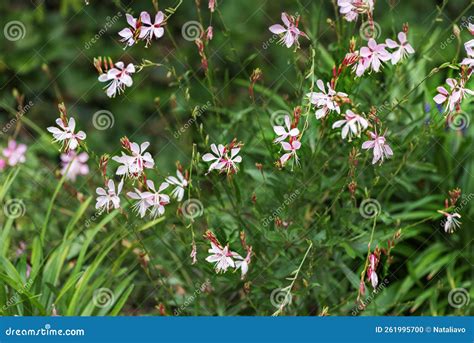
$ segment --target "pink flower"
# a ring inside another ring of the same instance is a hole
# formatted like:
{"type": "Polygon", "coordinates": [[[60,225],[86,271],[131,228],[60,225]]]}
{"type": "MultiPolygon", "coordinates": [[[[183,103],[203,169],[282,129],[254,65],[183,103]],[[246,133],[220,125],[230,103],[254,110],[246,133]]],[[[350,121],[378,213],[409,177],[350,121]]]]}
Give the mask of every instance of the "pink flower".
{"type": "Polygon", "coordinates": [[[211,263],[215,263],[215,269],[217,273],[222,272],[226,272],[229,267],[235,268],[235,264],[233,258],[233,253],[230,251],[228,246],[221,248],[215,244],[216,243],[211,242],[211,247],[208,251],[211,255],[206,258],[206,262],[207,261],[211,263]]]}
{"type": "Polygon", "coordinates": [[[76,124],[75,119],[71,117],[66,124],[61,118],[56,119],[56,124],[60,127],[48,127],[47,130],[52,133],[54,138],[53,142],[61,142],[62,146],[65,146],[65,151],[74,150],[79,146],[80,141],[85,140],[86,134],[82,131],[75,133],[74,132],[76,124]]]}
{"type": "Polygon", "coordinates": [[[208,4],[208,8],[209,8],[211,13],[215,11],[216,1],[217,0],[209,0],[208,4]]]}
{"type": "Polygon", "coordinates": [[[389,145],[387,144],[384,136],[379,136],[377,133],[369,132],[370,136],[371,136],[372,140],[367,141],[362,144],[362,149],[373,149],[373,157],[372,164],[378,163],[377,161],[383,162],[384,158],[389,158],[393,156],[393,152],[389,145]]]}
{"type": "Polygon", "coordinates": [[[361,62],[364,70],[362,72],[369,68],[369,67],[376,72],[380,71],[381,61],[387,61],[391,59],[391,55],[385,50],[386,44],[377,44],[375,40],[371,38],[368,43],[368,47],[362,47],[360,50],[361,62]]]}
{"type": "Polygon", "coordinates": [[[120,41],[125,43],[127,47],[128,46],[132,46],[135,42],[135,35],[138,28],[137,23],[137,19],[135,18],[131,15],[127,13],[126,16],[127,23],[132,27],[130,28],[126,28],[122,29],[118,34],[123,38],[120,41]]]}
{"type": "Polygon", "coordinates": [[[437,87],[438,94],[432,99],[438,104],[441,104],[447,101],[447,109],[452,112],[457,106],[458,108],[461,102],[467,95],[465,94],[474,95],[474,91],[469,89],[465,87],[464,83],[452,78],[448,78],[446,81],[452,91],[448,92],[443,86],[437,87]]]}
{"type": "Polygon", "coordinates": [[[306,34],[297,28],[299,18],[296,19],[284,12],[281,14],[281,18],[286,27],[286,28],[280,24],[276,24],[269,27],[269,29],[272,33],[280,35],[281,34],[285,34],[281,39],[281,43],[285,44],[288,49],[295,43],[298,48],[299,44],[298,40],[299,36],[304,36],[302,37],[308,38],[306,34]]]}
{"type": "Polygon", "coordinates": [[[392,65],[396,64],[401,60],[410,54],[412,54],[415,52],[411,45],[408,43],[407,38],[405,32],[399,32],[398,35],[399,44],[396,42],[390,39],[386,39],[386,44],[389,48],[393,49],[397,49],[391,53],[391,61],[392,65]]]}
{"type": "Polygon", "coordinates": [[[1,171],[5,169],[7,164],[5,160],[4,159],[0,159],[0,171],[1,171]]]}
{"type": "Polygon", "coordinates": [[[353,135],[359,137],[362,131],[368,127],[368,123],[366,119],[348,109],[345,114],[345,119],[336,121],[331,128],[338,128],[343,126],[341,133],[342,139],[345,139],[349,134],[349,142],[353,135]]]}
{"type": "Polygon", "coordinates": [[[132,63],[128,64],[126,69],[123,62],[118,62],[115,64],[115,68],[112,68],[106,73],[101,74],[98,79],[101,82],[110,82],[104,87],[107,88],[106,93],[108,97],[115,97],[117,93],[120,94],[124,91],[126,87],[132,86],[133,82],[131,76],[135,71],[135,67],[132,63]]]}
{"type": "Polygon", "coordinates": [[[147,47],[151,41],[154,37],[161,38],[164,34],[164,28],[162,27],[164,24],[164,13],[159,10],[155,17],[155,22],[151,23],[150,15],[146,12],[142,12],[140,16],[142,25],[139,37],[141,39],[147,39],[147,47]]]}
{"type": "Polygon", "coordinates": [[[341,92],[337,92],[333,89],[329,83],[327,83],[328,89],[327,93],[322,80],[317,80],[317,86],[321,92],[311,92],[306,94],[310,102],[318,108],[315,114],[317,119],[325,118],[331,111],[335,111],[340,114],[340,108],[338,103],[337,98],[346,98],[348,94],[341,92]]]}
{"type": "Polygon", "coordinates": [[[116,171],[116,175],[125,175],[129,177],[136,178],[140,176],[143,172],[145,168],[149,169],[153,168],[154,164],[154,160],[150,153],[145,151],[151,143],[145,142],[140,145],[140,146],[136,143],[132,142],[130,145],[131,155],[126,155],[123,151],[121,156],[115,156],[111,159],[122,164],[116,171]]]}
{"type": "Polygon", "coordinates": [[[470,68],[474,68],[474,39],[465,43],[465,47],[466,53],[468,56],[469,57],[464,58],[462,62],[461,63],[462,65],[466,65],[470,68]]]}
{"type": "Polygon", "coordinates": [[[367,272],[368,279],[369,279],[374,289],[377,287],[378,283],[378,277],[376,273],[376,269],[378,264],[378,260],[376,255],[372,253],[369,257],[369,266],[367,272]]]}
{"type": "Polygon", "coordinates": [[[291,128],[290,116],[286,115],[285,115],[284,119],[286,128],[286,130],[284,126],[273,126],[273,128],[274,132],[280,137],[277,137],[273,142],[278,143],[284,140],[288,137],[295,137],[299,135],[299,131],[298,128],[291,128]]]}
{"type": "Polygon", "coordinates": [[[115,184],[113,180],[109,179],[106,189],[99,187],[95,190],[98,196],[96,200],[96,204],[95,208],[101,211],[107,210],[107,213],[112,207],[116,209],[120,208],[120,199],[119,195],[122,189],[123,185],[123,178],[119,183],[116,192],[115,188],[115,184]]]}
{"type": "Polygon", "coordinates": [[[348,21],[353,21],[357,20],[359,14],[368,14],[373,12],[374,2],[373,0],[338,0],[337,4],[340,8],[340,13],[344,15],[344,18],[348,21]]]}
{"type": "Polygon", "coordinates": [[[88,161],[89,157],[85,151],[79,154],[72,150],[65,154],[61,154],[61,160],[62,166],[61,173],[62,175],[66,174],[66,178],[72,181],[75,181],[78,175],[87,175],[89,172],[89,168],[86,162],[88,161]]]}
{"type": "Polygon", "coordinates": [[[288,152],[281,156],[280,161],[282,166],[284,166],[287,161],[292,157],[294,157],[296,162],[298,162],[297,150],[301,148],[301,142],[297,140],[290,140],[290,142],[281,142],[281,144],[284,150],[288,152]]]}
{"type": "Polygon", "coordinates": [[[25,144],[19,144],[14,140],[9,140],[8,145],[3,151],[3,155],[5,159],[4,163],[9,165],[10,166],[14,166],[19,163],[24,163],[26,159],[25,155],[27,148],[25,144]]]}

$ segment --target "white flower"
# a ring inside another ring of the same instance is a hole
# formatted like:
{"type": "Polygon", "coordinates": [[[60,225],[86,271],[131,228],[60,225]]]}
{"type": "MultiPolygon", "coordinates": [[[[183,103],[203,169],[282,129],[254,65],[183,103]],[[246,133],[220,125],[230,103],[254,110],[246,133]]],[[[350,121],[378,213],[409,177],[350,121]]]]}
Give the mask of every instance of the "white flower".
{"type": "Polygon", "coordinates": [[[299,135],[299,131],[298,128],[291,128],[291,126],[290,117],[286,114],[284,119],[286,128],[286,130],[284,126],[273,126],[273,128],[274,132],[280,137],[277,137],[273,142],[278,143],[284,140],[289,136],[291,137],[295,137],[299,135]]]}
{"type": "Polygon", "coordinates": [[[113,180],[109,179],[106,189],[99,187],[95,190],[98,196],[96,200],[96,204],[95,208],[101,210],[99,211],[107,210],[107,213],[112,207],[117,210],[120,206],[120,199],[119,195],[121,192],[123,185],[123,178],[119,183],[116,192],[115,189],[115,185],[113,180]]]}
{"type": "Polygon", "coordinates": [[[118,34],[123,38],[119,41],[126,43],[127,46],[132,46],[135,42],[135,35],[137,28],[137,19],[135,18],[131,15],[127,13],[126,16],[127,23],[132,27],[130,28],[126,28],[122,29],[118,34]]]}
{"type": "Polygon", "coordinates": [[[469,57],[464,58],[462,62],[461,63],[462,65],[466,65],[470,68],[474,68],[474,39],[465,43],[465,49],[468,56],[469,57]]]}
{"type": "Polygon", "coordinates": [[[172,192],[171,191],[171,196],[177,200],[178,202],[182,200],[184,196],[184,190],[188,185],[188,181],[187,181],[179,170],[176,171],[177,178],[173,176],[169,176],[164,180],[169,184],[176,186],[172,192]]]}
{"type": "Polygon", "coordinates": [[[339,97],[343,98],[348,96],[347,94],[342,92],[337,92],[333,89],[329,83],[327,83],[328,89],[327,93],[324,84],[322,80],[318,80],[316,83],[321,92],[313,92],[307,93],[310,102],[318,108],[315,114],[317,119],[325,118],[331,111],[335,111],[340,114],[340,108],[336,98],[339,97]]]}
{"type": "Polygon", "coordinates": [[[150,153],[145,151],[151,143],[145,142],[140,145],[140,146],[136,143],[131,143],[130,145],[131,155],[126,155],[123,151],[121,156],[115,156],[111,159],[122,164],[116,171],[116,175],[125,175],[129,177],[139,177],[143,172],[145,168],[149,169],[154,167],[154,161],[150,153]]]}
{"type": "Polygon", "coordinates": [[[128,191],[127,196],[133,199],[138,201],[133,205],[133,209],[137,211],[141,218],[143,218],[146,214],[147,209],[151,206],[149,199],[151,198],[152,194],[151,192],[142,192],[136,188],[135,187],[135,192],[129,192],[128,191]]]}
{"type": "MultiPolygon", "coordinates": [[[[363,68],[362,72],[369,68],[369,67],[376,72],[379,72],[382,63],[391,59],[391,54],[386,51],[386,44],[377,44],[375,40],[371,38],[368,43],[368,47],[361,47],[360,52],[361,59],[359,63],[363,68]]],[[[360,66],[356,67],[359,69],[360,66]]]]}
{"type": "Polygon", "coordinates": [[[79,154],[72,150],[65,154],[61,154],[61,161],[62,165],[61,174],[66,176],[67,180],[75,181],[78,175],[87,175],[89,172],[89,168],[87,164],[89,157],[85,151],[79,154]]]}
{"type": "Polygon", "coordinates": [[[443,211],[439,211],[437,212],[441,213],[446,216],[446,219],[444,223],[444,229],[446,233],[453,233],[456,229],[460,227],[461,223],[457,218],[461,218],[461,215],[457,213],[453,213],[451,214],[443,211]]]}
{"type": "Polygon", "coordinates": [[[441,86],[437,87],[438,94],[432,99],[438,104],[441,104],[445,102],[447,103],[447,109],[452,112],[456,107],[460,105],[461,101],[467,96],[465,94],[474,95],[474,91],[469,89],[465,87],[464,83],[452,78],[447,78],[446,82],[449,86],[451,90],[450,93],[445,87],[441,86]]]}
{"type": "Polygon", "coordinates": [[[389,48],[394,49],[398,49],[391,53],[391,62],[394,66],[396,64],[405,57],[409,54],[413,54],[415,52],[412,46],[408,43],[406,35],[404,32],[399,32],[398,35],[399,44],[396,42],[390,39],[386,39],[386,44],[389,48]]]}
{"type": "Polygon", "coordinates": [[[235,268],[234,260],[232,258],[233,254],[234,253],[230,252],[228,245],[222,249],[212,242],[211,243],[211,247],[208,251],[211,255],[206,258],[206,262],[207,261],[211,263],[215,263],[215,269],[217,273],[222,272],[226,272],[229,267],[235,268]]]}
{"type": "Polygon", "coordinates": [[[150,216],[153,218],[164,215],[165,209],[165,205],[169,204],[170,200],[169,196],[161,192],[169,186],[168,183],[164,182],[159,187],[158,191],[156,191],[153,181],[147,180],[146,184],[147,184],[148,188],[152,191],[150,196],[147,200],[149,204],[150,210],[150,216]]]}
{"type": "Polygon", "coordinates": [[[65,146],[65,151],[74,150],[79,146],[79,142],[86,139],[86,134],[82,131],[75,133],[74,132],[76,124],[75,119],[71,117],[66,124],[61,118],[56,119],[56,124],[60,127],[48,127],[47,130],[52,133],[54,138],[53,142],[61,142],[62,146],[65,146]]]}
{"type": "Polygon", "coordinates": [[[233,256],[235,259],[235,268],[237,269],[241,268],[241,279],[243,280],[248,272],[249,266],[251,259],[251,247],[250,247],[246,257],[244,258],[237,253],[233,252],[233,256]]]}
{"type": "Polygon", "coordinates": [[[348,109],[345,114],[345,119],[337,121],[333,124],[332,128],[338,128],[344,125],[341,132],[342,139],[345,139],[349,134],[349,141],[353,135],[359,137],[361,132],[368,127],[368,123],[366,119],[348,109]]]}
{"type": "Polygon", "coordinates": [[[107,96],[111,97],[115,97],[117,93],[119,94],[124,92],[125,88],[133,85],[133,81],[130,75],[135,72],[135,67],[132,63],[128,64],[126,69],[123,62],[118,62],[115,64],[115,68],[112,68],[106,73],[101,74],[98,79],[101,82],[109,82],[106,86],[107,90],[106,92],[107,96]]]}
{"type": "Polygon", "coordinates": [[[213,153],[207,153],[201,158],[206,162],[212,162],[208,170],[208,173],[213,170],[215,169],[220,171],[225,164],[223,158],[225,151],[225,147],[221,144],[220,143],[217,147],[215,144],[211,144],[211,149],[213,153]]]}
{"type": "Polygon", "coordinates": [[[389,158],[393,155],[393,151],[387,143],[385,137],[369,131],[370,137],[371,135],[372,140],[367,141],[362,144],[362,149],[373,149],[373,157],[372,164],[377,163],[377,161],[383,162],[384,158],[389,158]]]}
{"type": "Polygon", "coordinates": [[[215,144],[211,144],[211,149],[213,153],[207,153],[201,158],[206,162],[212,162],[208,170],[208,173],[213,170],[219,170],[226,171],[228,174],[238,172],[237,163],[240,163],[242,161],[242,157],[238,155],[240,148],[231,148],[229,157],[229,150],[224,145],[220,144],[217,147],[215,144]]]}

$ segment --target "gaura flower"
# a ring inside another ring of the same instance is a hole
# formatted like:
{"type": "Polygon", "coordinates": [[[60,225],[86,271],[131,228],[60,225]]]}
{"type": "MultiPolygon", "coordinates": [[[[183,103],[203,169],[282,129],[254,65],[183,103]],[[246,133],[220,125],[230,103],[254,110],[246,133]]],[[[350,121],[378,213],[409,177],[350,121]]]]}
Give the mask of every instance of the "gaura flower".
{"type": "Polygon", "coordinates": [[[171,191],[171,196],[177,200],[179,202],[183,199],[184,195],[184,188],[188,187],[188,182],[184,177],[182,173],[178,170],[176,172],[177,178],[173,176],[168,176],[165,180],[168,184],[176,186],[172,192],[171,191]]]}
{"type": "Polygon", "coordinates": [[[160,188],[159,186],[158,192],[155,188],[154,182],[150,180],[146,181],[147,186],[151,192],[151,196],[148,200],[150,205],[150,217],[155,218],[163,215],[165,211],[165,205],[169,204],[170,200],[169,196],[163,192],[169,185],[165,182],[161,183],[160,188]]]}
{"type": "Polygon", "coordinates": [[[126,155],[123,151],[121,156],[115,156],[111,159],[122,164],[116,171],[116,175],[125,175],[129,177],[135,178],[140,176],[143,172],[145,168],[150,170],[154,165],[154,161],[150,153],[145,151],[151,143],[145,142],[140,145],[140,146],[136,143],[131,143],[130,145],[131,155],[126,155]]]}
{"type": "Polygon", "coordinates": [[[405,32],[398,32],[398,39],[400,43],[398,43],[390,39],[386,39],[386,46],[391,49],[397,49],[391,53],[391,62],[393,66],[410,54],[412,54],[415,52],[412,46],[408,43],[407,38],[405,32]]]}
{"type": "Polygon", "coordinates": [[[4,149],[3,152],[5,167],[8,163],[9,166],[14,166],[18,164],[19,163],[24,163],[26,159],[25,155],[27,148],[28,147],[24,144],[19,144],[14,140],[9,140],[7,148],[4,149]]]}
{"type": "Polygon", "coordinates": [[[101,82],[109,82],[105,87],[107,89],[106,93],[108,97],[115,97],[117,93],[119,94],[123,93],[126,87],[132,86],[133,82],[131,76],[135,71],[135,67],[132,63],[128,64],[126,68],[123,62],[117,62],[114,68],[109,69],[106,73],[101,74],[98,79],[101,82]]]}
{"type": "Polygon", "coordinates": [[[161,38],[164,34],[164,30],[163,25],[165,25],[164,21],[165,17],[163,11],[158,11],[155,17],[155,22],[151,23],[150,15],[146,12],[142,12],[140,16],[142,25],[139,36],[140,39],[146,39],[148,46],[153,38],[161,38]]]}
{"type": "Polygon", "coordinates": [[[276,24],[269,27],[269,29],[272,33],[280,35],[284,34],[281,39],[280,42],[286,45],[288,49],[296,43],[296,46],[299,47],[299,43],[298,40],[299,36],[304,36],[302,37],[308,38],[306,34],[298,29],[299,17],[295,18],[291,16],[284,12],[281,15],[281,19],[286,27],[279,24],[276,24]]]}
{"type": "Polygon", "coordinates": [[[235,268],[235,264],[233,258],[233,253],[230,251],[228,245],[222,248],[215,244],[216,243],[211,242],[211,247],[208,251],[211,255],[206,258],[206,262],[207,261],[216,265],[214,267],[217,273],[226,272],[229,267],[235,268]]]}
{"type": "Polygon", "coordinates": [[[68,121],[64,120],[60,118],[56,119],[56,124],[60,127],[48,127],[47,130],[52,133],[54,138],[53,142],[60,142],[65,149],[65,151],[74,150],[79,146],[80,141],[85,140],[86,134],[82,131],[75,133],[74,132],[76,124],[75,119],[71,117],[68,121]]]}
{"type": "Polygon", "coordinates": [[[143,192],[136,188],[135,187],[135,192],[129,192],[128,191],[127,196],[132,199],[137,200],[135,204],[132,207],[140,216],[142,219],[146,214],[147,209],[151,206],[151,205],[149,200],[152,195],[151,192],[143,192]]]}
{"type": "Polygon", "coordinates": [[[207,153],[202,157],[205,162],[212,162],[208,170],[208,173],[213,170],[217,170],[224,171],[228,174],[235,173],[238,171],[237,164],[242,161],[242,157],[237,155],[240,151],[240,147],[236,147],[231,142],[231,148],[226,148],[224,145],[220,144],[217,147],[215,144],[211,144],[211,149],[213,153],[207,153]]]}
{"type": "Polygon", "coordinates": [[[118,33],[122,38],[120,41],[125,43],[127,47],[128,46],[132,46],[136,41],[135,40],[137,32],[139,28],[138,22],[136,18],[135,18],[131,15],[127,13],[126,16],[127,23],[129,24],[131,28],[125,28],[120,31],[118,33]]]}
{"type": "Polygon", "coordinates": [[[369,257],[369,265],[367,271],[367,276],[371,283],[373,288],[375,289],[377,287],[378,283],[378,277],[376,273],[376,269],[379,261],[376,255],[372,253],[369,257]]]}
{"type": "Polygon", "coordinates": [[[115,188],[115,184],[113,180],[109,179],[106,189],[99,187],[96,190],[97,195],[96,204],[95,208],[101,211],[107,210],[107,213],[112,207],[116,209],[120,208],[120,199],[119,195],[121,192],[123,185],[123,178],[119,183],[116,192],[115,188]]]}
{"type": "Polygon", "coordinates": [[[89,157],[85,151],[79,154],[72,150],[67,153],[61,154],[61,163],[62,165],[61,174],[64,175],[66,174],[66,179],[73,181],[75,181],[78,175],[87,175],[89,172],[89,168],[87,164],[89,157]]]}
{"type": "Polygon", "coordinates": [[[324,84],[322,80],[318,80],[316,83],[321,92],[311,92],[306,94],[310,102],[318,108],[315,114],[317,119],[325,118],[331,111],[335,111],[340,114],[340,108],[338,102],[339,99],[347,98],[347,94],[342,92],[337,92],[333,89],[329,83],[327,83],[328,89],[327,93],[324,84]]]}
{"type": "Polygon", "coordinates": [[[284,140],[288,137],[295,137],[299,135],[299,131],[298,128],[291,128],[291,126],[290,117],[286,114],[284,118],[285,126],[277,126],[279,125],[273,126],[273,128],[274,132],[279,136],[273,142],[278,143],[284,140]]]}
{"type": "Polygon", "coordinates": [[[376,133],[370,131],[369,134],[372,139],[367,141],[362,144],[362,149],[373,149],[373,157],[372,164],[378,163],[379,159],[381,164],[385,158],[390,158],[393,154],[393,152],[389,145],[386,142],[384,135],[380,136],[376,133]]]}
{"type": "Polygon", "coordinates": [[[366,129],[367,129],[368,125],[368,121],[366,119],[350,110],[347,110],[345,114],[345,119],[336,121],[331,128],[338,128],[343,126],[341,133],[342,139],[345,139],[349,134],[349,141],[354,136],[360,137],[361,132],[366,129]]]}
{"type": "Polygon", "coordinates": [[[465,94],[474,95],[474,91],[465,87],[464,82],[452,78],[448,78],[446,81],[451,90],[449,92],[445,87],[441,86],[437,88],[438,94],[432,99],[438,104],[442,104],[446,102],[447,104],[447,110],[452,111],[459,106],[461,102],[467,95],[465,94]]]}
{"type": "Polygon", "coordinates": [[[444,231],[447,233],[453,233],[456,229],[460,227],[461,223],[457,218],[461,218],[461,215],[457,213],[452,213],[452,214],[442,211],[437,211],[442,214],[446,217],[443,227],[444,225],[444,231]]]}
{"type": "Polygon", "coordinates": [[[301,142],[298,140],[294,139],[290,139],[290,142],[281,142],[281,144],[283,148],[287,152],[280,157],[280,162],[283,167],[287,161],[292,157],[294,157],[296,162],[298,162],[297,150],[301,148],[301,142]]]}
{"type": "Polygon", "coordinates": [[[345,19],[350,22],[357,20],[359,14],[370,14],[373,12],[374,2],[373,0],[338,0],[337,4],[340,8],[340,13],[343,14],[345,19]]]}
{"type": "Polygon", "coordinates": [[[370,68],[376,72],[379,72],[382,60],[384,62],[391,59],[391,55],[385,50],[386,44],[377,44],[375,40],[371,38],[368,43],[368,47],[362,47],[360,50],[361,61],[364,71],[370,67],[370,68]]]}
{"type": "Polygon", "coordinates": [[[235,268],[237,269],[241,268],[241,279],[243,280],[245,277],[248,271],[251,260],[252,248],[248,246],[248,249],[246,257],[244,258],[240,255],[239,254],[234,252],[233,256],[235,260],[235,268]]]}
{"type": "Polygon", "coordinates": [[[466,65],[470,68],[474,68],[474,39],[471,40],[465,43],[464,48],[465,46],[466,54],[469,56],[465,58],[462,60],[461,65],[466,65]]]}

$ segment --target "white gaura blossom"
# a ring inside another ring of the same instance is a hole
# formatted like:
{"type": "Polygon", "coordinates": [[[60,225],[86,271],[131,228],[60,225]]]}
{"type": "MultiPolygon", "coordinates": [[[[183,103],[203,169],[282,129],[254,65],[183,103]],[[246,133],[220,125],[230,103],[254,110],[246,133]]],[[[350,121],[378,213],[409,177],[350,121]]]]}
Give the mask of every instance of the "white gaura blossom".
{"type": "Polygon", "coordinates": [[[310,102],[318,109],[315,114],[317,119],[325,118],[331,111],[335,111],[340,114],[340,108],[338,102],[338,98],[347,98],[347,94],[342,92],[337,92],[333,89],[329,83],[327,83],[328,90],[326,91],[324,84],[322,80],[317,80],[316,84],[320,91],[321,92],[311,92],[306,94],[310,102]]]}
{"type": "Polygon", "coordinates": [[[95,208],[101,211],[107,210],[107,212],[112,208],[116,209],[120,208],[120,199],[119,194],[121,193],[123,185],[123,178],[118,185],[117,190],[115,188],[115,184],[113,180],[109,179],[106,189],[99,187],[96,190],[97,195],[96,204],[95,208]]]}
{"type": "Polygon", "coordinates": [[[123,151],[121,156],[115,156],[111,159],[121,164],[117,170],[115,175],[125,175],[134,178],[139,177],[143,173],[144,169],[148,169],[153,168],[154,164],[154,160],[149,152],[145,152],[151,143],[145,142],[140,145],[136,143],[130,143],[130,149],[131,155],[126,155],[123,151]]]}
{"type": "Polygon", "coordinates": [[[147,186],[151,192],[151,196],[148,200],[150,205],[150,217],[155,218],[163,215],[165,211],[165,205],[169,204],[170,200],[169,196],[163,192],[169,185],[165,182],[162,183],[157,191],[155,188],[154,182],[150,180],[147,180],[147,186]]]}
{"type": "Polygon", "coordinates": [[[442,214],[446,217],[446,218],[443,225],[445,233],[453,233],[456,229],[460,227],[461,223],[458,219],[460,219],[461,215],[457,213],[452,213],[452,214],[442,211],[437,211],[442,214]]]}
{"type": "Polygon", "coordinates": [[[280,125],[273,126],[274,133],[275,132],[278,136],[274,141],[274,143],[278,143],[285,140],[288,137],[295,137],[299,135],[299,131],[298,128],[291,128],[291,124],[290,117],[286,114],[284,118],[285,126],[278,126],[280,125]]]}
{"type": "Polygon", "coordinates": [[[237,164],[242,161],[242,157],[237,155],[240,151],[240,147],[226,148],[224,145],[220,144],[217,147],[215,144],[211,144],[211,149],[212,153],[207,153],[202,157],[203,161],[208,162],[212,162],[208,170],[208,173],[214,170],[224,171],[228,174],[236,173],[238,170],[237,164]]]}
{"type": "Polygon", "coordinates": [[[362,144],[362,149],[373,149],[373,157],[372,164],[378,163],[379,159],[381,164],[385,158],[389,158],[393,155],[393,151],[387,143],[384,135],[379,135],[373,132],[369,132],[369,134],[372,139],[367,141],[362,144]]]}
{"type": "Polygon", "coordinates": [[[178,170],[176,172],[177,177],[171,176],[167,177],[165,180],[168,184],[172,185],[176,186],[175,187],[171,193],[171,196],[177,200],[179,202],[183,199],[184,195],[184,189],[188,186],[188,182],[184,177],[182,173],[178,170]]]}
{"type": "Polygon", "coordinates": [[[210,262],[215,264],[215,269],[217,273],[226,272],[229,267],[233,268],[235,267],[235,263],[233,259],[233,253],[230,251],[228,246],[221,248],[215,244],[216,243],[211,242],[211,247],[208,251],[211,255],[206,258],[206,261],[210,262]]]}
{"type": "Polygon", "coordinates": [[[387,47],[391,49],[395,49],[391,54],[391,62],[394,66],[396,64],[410,54],[412,54],[415,52],[413,48],[409,43],[406,36],[406,32],[399,32],[398,37],[399,43],[390,39],[386,39],[386,43],[387,47]]]}
{"type": "Polygon", "coordinates": [[[107,89],[106,93],[108,97],[115,97],[117,93],[120,94],[124,91],[126,87],[132,86],[133,82],[131,74],[135,73],[135,66],[130,63],[125,68],[124,62],[117,62],[114,68],[109,69],[106,73],[101,74],[98,79],[101,82],[109,82],[105,87],[107,89]]]}
{"type": "Polygon", "coordinates": [[[338,128],[343,126],[341,132],[342,140],[349,136],[349,142],[353,136],[357,136],[358,138],[363,130],[367,129],[368,125],[368,121],[366,119],[350,110],[347,110],[345,114],[345,119],[336,121],[331,128],[338,128]]]}
{"type": "Polygon", "coordinates": [[[54,142],[61,142],[62,146],[65,151],[74,150],[78,147],[80,142],[86,139],[86,135],[82,130],[74,134],[76,124],[75,119],[71,117],[67,122],[66,119],[59,118],[55,120],[58,127],[48,127],[47,130],[53,134],[54,142]]]}

